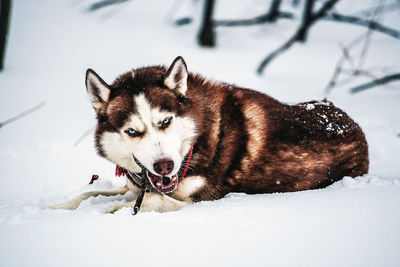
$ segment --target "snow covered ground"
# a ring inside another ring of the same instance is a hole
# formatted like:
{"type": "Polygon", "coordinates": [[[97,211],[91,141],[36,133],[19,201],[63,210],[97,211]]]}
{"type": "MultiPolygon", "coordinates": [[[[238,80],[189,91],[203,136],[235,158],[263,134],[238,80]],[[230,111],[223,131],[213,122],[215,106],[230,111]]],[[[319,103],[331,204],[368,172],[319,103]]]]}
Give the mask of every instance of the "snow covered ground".
{"type": "MultiPolygon", "coordinates": [[[[349,95],[348,88],[368,80],[360,79],[346,86],[334,89],[328,98],[349,113],[364,128],[370,147],[370,174],[354,179],[346,178],[325,189],[292,193],[256,195],[232,194],[218,201],[199,203],[175,212],[161,214],[152,212],[131,216],[128,208],[113,215],[103,214],[107,207],[133,199],[134,195],[90,198],[75,211],[49,210],[44,208],[88,190],[114,188],[123,185],[123,179],[113,177],[114,165],[97,156],[93,147],[93,136],[88,136],[75,148],[75,141],[96,122],[84,86],[84,74],[87,68],[93,68],[108,82],[129,69],[145,65],[168,64],[178,55],[184,56],[190,70],[200,72],[206,76],[262,91],[284,102],[296,102],[322,98],[324,88],[331,76],[336,62],[341,55],[340,44],[345,44],[365,32],[365,28],[321,21],[314,26],[305,45],[296,45],[270,65],[263,76],[256,76],[255,70],[261,59],[293,33],[297,22],[281,20],[277,25],[218,29],[218,46],[214,49],[199,49],[195,40],[202,1],[182,1],[182,5],[175,1],[132,1],[91,13],[85,11],[93,1],[66,0],[62,1],[42,0],[38,1],[20,0],[14,2],[5,71],[0,74],[0,122],[43,101],[47,104],[38,111],[0,129],[0,266],[259,266],[400,266],[400,93],[400,82],[354,95],[349,95]],[[179,28],[172,26],[173,19],[188,15],[194,17],[194,23],[179,28]],[[86,185],[94,172],[102,178],[93,185],[86,185]],[[170,11],[174,4],[179,10],[170,11]]],[[[381,34],[374,33],[365,67],[387,66],[389,72],[400,72],[400,42],[381,34]]],[[[263,12],[268,1],[238,1],[218,0],[216,18],[239,18],[256,16],[263,12]]],[[[349,12],[376,5],[376,1],[359,1],[341,2],[337,10],[349,12]]],[[[386,13],[383,23],[400,29],[399,12],[386,13]]]]}

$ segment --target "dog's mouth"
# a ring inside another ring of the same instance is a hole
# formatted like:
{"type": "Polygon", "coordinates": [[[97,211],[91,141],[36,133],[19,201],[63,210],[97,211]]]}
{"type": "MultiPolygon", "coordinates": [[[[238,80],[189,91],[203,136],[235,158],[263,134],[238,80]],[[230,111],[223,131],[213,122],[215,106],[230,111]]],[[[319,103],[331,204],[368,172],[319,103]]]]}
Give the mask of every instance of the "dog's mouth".
{"type": "Polygon", "coordinates": [[[154,174],[147,169],[145,170],[146,174],[154,188],[155,188],[162,193],[169,193],[175,190],[178,184],[178,179],[176,174],[170,177],[166,176],[159,176],[154,174]]]}
{"type": "Polygon", "coordinates": [[[177,186],[179,181],[178,180],[177,174],[170,176],[161,176],[154,174],[150,171],[133,155],[133,157],[138,166],[144,171],[149,180],[153,187],[157,189],[160,192],[166,194],[171,192],[175,190],[177,186]]]}

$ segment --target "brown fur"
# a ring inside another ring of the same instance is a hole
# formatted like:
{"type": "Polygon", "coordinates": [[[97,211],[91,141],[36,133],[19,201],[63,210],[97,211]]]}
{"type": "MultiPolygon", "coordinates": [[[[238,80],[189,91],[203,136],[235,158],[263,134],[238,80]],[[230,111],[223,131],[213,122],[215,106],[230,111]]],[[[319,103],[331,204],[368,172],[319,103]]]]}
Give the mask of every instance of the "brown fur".
{"type": "Polygon", "coordinates": [[[116,131],[134,110],[133,96],[143,92],[152,105],[168,111],[173,111],[179,116],[189,116],[195,120],[198,133],[194,143],[194,153],[187,176],[195,175],[206,177],[206,185],[189,197],[194,201],[218,199],[230,192],[260,193],[287,192],[325,187],[347,176],[355,177],[368,173],[368,147],[364,134],[358,125],[344,112],[329,102],[319,102],[315,101],[291,105],[284,104],[262,93],[228,84],[208,80],[197,74],[189,73],[186,96],[182,96],[175,91],[162,85],[167,69],[163,67],[147,67],[129,72],[121,76],[111,85],[111,95],[104,111],[98,114],[97,145],[100,155],[106,156],[99,142],[99,136],[106,131],[116,131]]]}

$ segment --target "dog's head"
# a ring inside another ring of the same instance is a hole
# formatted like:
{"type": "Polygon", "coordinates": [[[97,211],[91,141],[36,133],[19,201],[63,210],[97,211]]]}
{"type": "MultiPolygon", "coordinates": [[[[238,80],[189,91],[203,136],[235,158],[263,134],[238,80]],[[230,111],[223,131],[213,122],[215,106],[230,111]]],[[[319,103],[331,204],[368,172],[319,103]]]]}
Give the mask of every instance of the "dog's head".
{"type": "Polygon", "coordinates": [[[132,172],[139,172],[144,169],[154,187],[164,193],[172,192],[178,184],[178,176],[183,164],[184,159],[196,139],[198,126],[195,119],[196,111],[193,103],[187,93],[188,86],[187,82],[188,74],[186,65],[182,57],[177,57],[168,69],[161,67],[149,67],[133,70],[120,76],[110,86],[105,82],[92,70],[88,70],[86,76],[86,87],[90,97],[92,105],[97,114],[98,123],[95,138],[99,154],[126,169],[132,172]]]}

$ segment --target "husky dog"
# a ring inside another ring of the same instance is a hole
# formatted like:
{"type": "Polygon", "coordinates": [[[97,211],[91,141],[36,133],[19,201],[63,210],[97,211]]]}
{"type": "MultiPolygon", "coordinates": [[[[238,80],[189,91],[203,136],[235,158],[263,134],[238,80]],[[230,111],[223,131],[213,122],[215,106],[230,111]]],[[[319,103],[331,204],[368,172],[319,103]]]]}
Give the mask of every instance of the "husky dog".
{"type": "MultiPolygon", "coordinates": [[[[162,66],[145,67],[130,71],[120,76],[110,86],[91,69],[86,72],[86,87],[96,114],[98,123],[95,135],[98,154],[114,163],[129,174],[145,173],[153,188],[152,192],[145,194],[141,210],[172,211],[198,201],[219,199],[231,192],[242,192],[250,194],[296,191],[323,188],[347,176],[355,177],[367,173],[369,168],[368,147],[363,131],[347,114],[327,101],[314,101],[292,105],[287,105],[259,92],[229,84],[208,80],[200,75],[188,72],[186,64],[182,57],[177,57],[168,69],[162,66]]],[[[86,193],[53,208],[76,209],[81,201],[92,196],[124,194],[129,190],[139,192],[137,185],[131,177],[123,188],[104,192],[99,191],[86,193]]],[[[132,207],[135,202],[130,202],[123,205],[112,207],[107,212],[113,212],[123,207],[132,207]]]]}

